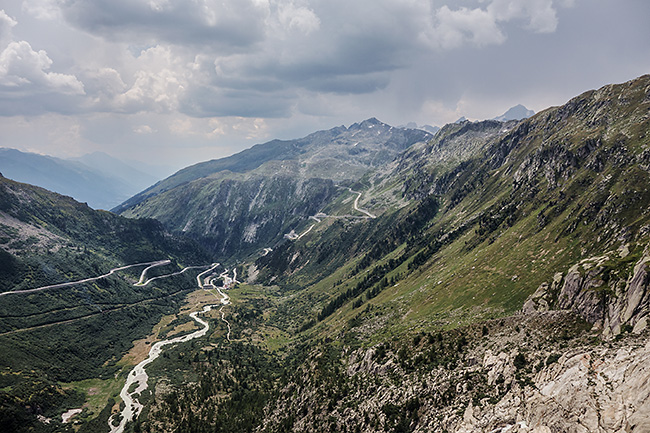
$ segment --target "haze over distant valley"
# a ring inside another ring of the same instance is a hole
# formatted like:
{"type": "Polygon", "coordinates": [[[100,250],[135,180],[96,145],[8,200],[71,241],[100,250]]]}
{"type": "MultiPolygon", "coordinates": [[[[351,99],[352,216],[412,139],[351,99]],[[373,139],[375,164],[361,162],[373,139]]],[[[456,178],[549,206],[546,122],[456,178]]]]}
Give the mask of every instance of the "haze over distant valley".
{"type": "MultiPolygon", "coordinates": [[[[0,172],[4,176],[14,180],[39,186],[74,198],[96,209],[110,209],[159,180],[156,175],[145,172],[146,168],[137,168],[102,153],[88,154],[78,158],[67,160],[54,157],[19,151],[15,149],[0,148],[0,172]]],[[[154,168],[151,172],[156,172],[163,177],[164,170],[154,168]]]]}

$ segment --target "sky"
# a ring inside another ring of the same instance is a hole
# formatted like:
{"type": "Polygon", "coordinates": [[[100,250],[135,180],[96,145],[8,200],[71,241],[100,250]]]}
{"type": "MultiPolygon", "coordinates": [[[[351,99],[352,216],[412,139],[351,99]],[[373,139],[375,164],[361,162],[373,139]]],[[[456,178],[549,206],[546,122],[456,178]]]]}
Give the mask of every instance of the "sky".
{"type": "Polygon", "coordinates": [[[396,126],[410,122],[440,126],[464,116],[473,120],[493,118],[519,103],[537,112],[554,105],[560,105],[584,91],[650,74],[650,1],[643,0],[1,0],[0,5],[0,146],[68,158],[99,150],[124,160],[136,160],[178,169],[196,162],[223,157],[271,139],[296,139],[318,130],[351,124],[372,117],[396,126]]]}

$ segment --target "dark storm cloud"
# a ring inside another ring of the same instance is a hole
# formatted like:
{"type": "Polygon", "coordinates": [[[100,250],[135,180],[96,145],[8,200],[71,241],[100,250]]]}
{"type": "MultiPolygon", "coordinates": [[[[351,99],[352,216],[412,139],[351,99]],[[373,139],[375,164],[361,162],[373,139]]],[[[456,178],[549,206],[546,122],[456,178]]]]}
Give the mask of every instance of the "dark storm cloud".
{"type": "Polygon", "coordinates": [[[178,44],[211,44],[221,48],[228,47],[244,48],[264,38],[264,23],[269,9],[262,3],[248,0],[226,1],[133,0],[79,0],[62,3],[62,15],[71,23],[93,34],[98,34],[113,40],[127,40],[149,38],[157,41],[178,44]]]}
{"type": "MultiPolygon", "coordinates": [[[[204,144],[218,137],[228,142],[258,139],[291,138],[338,124],[349,124],[374,115],[391,124],[416,123],[441,125],[463,116],[475,119],[495,117],[519,102],[536,110],[562,103],[584,90],[650,73],[650,25],[650,2],[643,0],[320,0],[5,0],[0,8],[0,124],[17,136],[38,129],[36,120],[23,130],[10,116],[38,116],[45,113],[63,113],[71,131],[81,123],[89,141],[100,143],[90,130],[97,126],[90,119],[109,117],[117,124],[124,122],[122,141],[155,143],[190,142],[203,134],[204,144]]],[[[43,120],[41,136],[49,136],[51,124],[43,120]]]]}
{"type": "Polygon", "coordinates": [[[195,87],[181,99],[179,111],[193,117],[224,117],[228,116],[272,118],[287,117],[291,114],[296,95],[284,92],[259,92],[252,89],[241,90],[223,89],[212,87],[195,87]]]}
{"type": "MultiPolygon", "coordinates": [[[[256,108],[241,110],[240,98],[236,98],[238,108],[232,114],[253,113],[266,117],[261,110],[265,107],[270,107],[269,117],[274,117],[281,113],[290,114],[289,111],[278,110],[278,106],[295,106],[297,100],[289,104],[274,92],[285,90],[287,98],[295,97],[302,90],[315,93],[360,94],[372,92],[384,88],[390,83],[390,72],[408,66],[416,56],[418,29],[410,23],[419,18],[412,7],[399,7],[397,2],[352,3],[333,0],[328,2],[311,2],[310,7],[293,5],[290,10],[283,9],[280,3],[274,4],[267,25],[267,38],[250,52],[225,56],[216,56],[213,64],[204,64],[201,68],[208,78],[203,87],[226,90],[254,89],[259,92],[250,103],[256,108]],[[260,103],[265,94],[271,101],[260,103]],[[299,17],[299,25],[293,25],[299,17]]],[[[195,114],[205,116],[222,114],[222,109],[214,111],[214,103],[204,104],[205,99],[192,98],[195,114]]]]}

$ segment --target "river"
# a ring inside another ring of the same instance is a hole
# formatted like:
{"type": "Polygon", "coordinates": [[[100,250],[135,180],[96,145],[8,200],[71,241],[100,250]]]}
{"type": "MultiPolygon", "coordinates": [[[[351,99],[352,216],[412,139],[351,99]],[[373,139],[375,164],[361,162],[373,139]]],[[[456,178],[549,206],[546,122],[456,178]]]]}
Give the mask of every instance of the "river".
{"type": "MultiPolygon", "coordinates": [[[[137,418],[142,410],[144,406],[139,402],[138,397],[142,392],[148,388],[148,376],[144,368],[160,356],[164,347],[178,343],[186,342],[198,338],[203,337],[209,331],[209,323],[198,316],[207,312],[219,305],[207,305],[200,311],[191,312],[190,317],[203,327],[202,328],[190,334],[160,341],[152,345],[147,358],[135,366],[132,371],[128,374],[126,382],[121,391],[120,396],[126,406],[121,412],[121,417],[119,425],[113,425],[113,421],[117,414],[112,415],[109,419],[109,424],[111,433],[122,433],[127,423],[137,418]],[[135,389],[129,393],[129,391],[136,384],[135,389]]],[[[218,288],[216,288],[222,297],[220,301],[222,306],[229,304],[229,297],[218,288]]],[[[201,282],[200,277],[212,271],[218,264],[214,264],[213,267],[202,273],[197,276],[197,282],[202,289],[204,286],[201,282]]],[[[222,320],[228,324],[228,339],[230,339],[230,326],[223,316],[222,312],[222,320]]],[[[235,273],[233,280],[237,279],[235,273]]]]}

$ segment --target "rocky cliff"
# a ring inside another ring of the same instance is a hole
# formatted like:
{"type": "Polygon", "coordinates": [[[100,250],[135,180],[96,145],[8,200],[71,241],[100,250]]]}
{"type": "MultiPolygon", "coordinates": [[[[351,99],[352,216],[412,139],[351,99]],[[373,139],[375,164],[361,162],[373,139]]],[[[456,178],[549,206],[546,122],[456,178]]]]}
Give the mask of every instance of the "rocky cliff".
{"type": "Polygon", "coordinates": [[[650,312],[650,279],[649,270],[650,256],[649,247],[636,247],[637,251],[631,252],[626,244],[619,250],[602,256],[585,259],[570,268],[566,274],[557,273],[551,283],[543,283],[524,305],[524,312],[547,311],[551,309],[572,310],[601,331],[605,337],[612,337],[626,331],[638,333],[646,329],[650,312]]]}
{"type": "Polygon", "coordinates": [[[453,332],[416,336],[412,341],[385,343],[369,349],[330,351],[313,354],[310,361],[281,392],[281,397],[268,405],[264,424],[259,431],[276,431],[290,420],[294,431],[311,432],[328,431],[458,432],[514,432],[539,433],[562,432],[646,432],[650,426],[650,345],[647,332],[603,345],[593,345],[597,335],[584,331],[588,328],[570,312],[546,312],[516,316],[453,332]]]}

